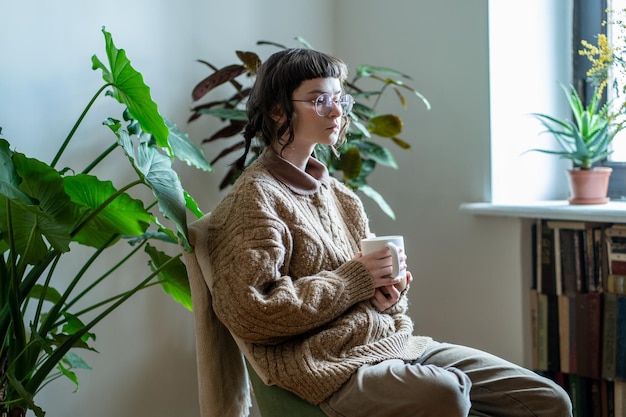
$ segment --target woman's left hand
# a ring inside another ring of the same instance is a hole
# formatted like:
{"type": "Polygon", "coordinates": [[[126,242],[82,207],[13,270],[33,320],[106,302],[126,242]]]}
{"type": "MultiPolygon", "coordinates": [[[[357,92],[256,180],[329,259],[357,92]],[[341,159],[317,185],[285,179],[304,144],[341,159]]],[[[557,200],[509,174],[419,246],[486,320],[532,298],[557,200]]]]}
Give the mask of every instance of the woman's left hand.
{"type": "Polygon", "coordinates": [[[406,271],[406,281],[398,285],[392,285],[376,288],[374,296],[370,300],[371,303],[377,311],[382,312],[397,303],[400,298],[402,290],[409,286],[413,279],[412,274],[408,271],[406,271]]]}
{"type": "Polygon", "coordinates": [[[392,306],[399,300],[400,296],[400,292],[393,285],[386,287],[380,287],[375,289],[375,294],[370,300],[371,303],[378,312],[381,312],[392,306]]]}

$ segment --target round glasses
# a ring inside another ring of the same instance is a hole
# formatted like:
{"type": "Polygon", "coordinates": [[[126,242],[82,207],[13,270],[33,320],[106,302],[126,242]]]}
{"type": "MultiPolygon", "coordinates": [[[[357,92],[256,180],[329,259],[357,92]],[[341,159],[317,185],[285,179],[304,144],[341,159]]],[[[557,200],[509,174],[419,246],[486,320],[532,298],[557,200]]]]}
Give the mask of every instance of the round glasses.
{"type": "Polygon", "coordinates": [[[340,106],[342,110],[342,114],[347,115],[352,110],[354,103],[354,99],[351,95],[347,94],[343,95],[336,99],[333,99],[330,94],[324,93],[319,96],[314,100],[291,100],[297,102],[307,102],[314,103],[316,112],[319,116],[324,117],[328,116],[333,109],[333,106],[336,104],[340,106]]]}

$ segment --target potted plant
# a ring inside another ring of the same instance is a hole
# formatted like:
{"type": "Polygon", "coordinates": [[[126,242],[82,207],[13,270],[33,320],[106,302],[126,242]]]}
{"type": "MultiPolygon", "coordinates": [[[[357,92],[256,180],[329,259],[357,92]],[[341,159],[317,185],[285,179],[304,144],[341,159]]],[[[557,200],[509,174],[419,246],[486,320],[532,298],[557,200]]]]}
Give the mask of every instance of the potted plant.
{"type": "Polygon", "coordinates": [[[594,164],[605,159],[611,153],[610,144],[616,132],[609,120],[609,104],[601,105],[597,87],[588,105],[584,105],[577,91],[573,86],[567,87],[561,85],[569,104],[573,119],[559,119],[545,114],[537,113],[532,113],[556,140],[561,150],[539,149],[533,149],[529,150],[555,155],[571,161],[573,167],[568,170],[571,196],[569,200],[570,204],[599,204],[607,202],[608,180],[612,170],[606,167],[595,167],[594,164]]]}
{"type": "Polygon", "coordinates": [[[181,260],[180,246],[188,249],[186,211],[190,210],[197,218],[202,215],[194,201],[184,190],[171,164],[174,157],[205,171],[211,170],[202,150],[190,142],[187,136],[160,115],[141,74],[132,67],[124,51],[116,48],[110,34],[103,28],[108,68],[94,54],[92,69],[101,71],[105,83],[94,95],[49,163],[31,158],[13,149],[9,141],[0,137],[0,245],[3,255],[0,262],[0,416],[23,417],[28,409],[38,417],[46,413],[35,403],[35,397],[43,386],[63,375],[78,385],[75,369],[88,368],[75,349],[90,349],[90,339],[94,339],[93,327],[137,292],[158,284],[178,302],[191,309],[191,301],[185,266],[181,260]],[[122,104],[120,119],[108,118],[104,123],[112,133],[113,140],[94,161],[82,167],[59,167],[60,159],[94,101],[105,92],[122,104]],[[136,178],[124,187],[116,188],[110,180],[90,174],[93,168],[111,158],[121,158],[127,161],[136,178]],[[139,270],[131,277],[119,277],[118,268],[134,256],[144,253],[148,266],[142,278],[139,270]],[[104,281],[122,278],[130,287],[119,294],[101,294],[98,285],[104,281]],[[122,258],[118,261],[107,258],[112,267],[102,275],[90,274],[91,268],[100,256],[113,253],[122,258]],[[137,187],[148,187],[155,197],[146,204],[129,193],[137,187]],[[67,277],[62,267],[63,263],[82,266],[73,277],[67,277]],[[91,248],[85,260],[85,250],[75,257],[77,246],[91,248]],[[176,255],[167,255],[162,247],[169,247],[176,255]],[[175,227],[172,231],[163,224],[170,221],[175,227]]]}
{"type": "MultiPolygon", "coordinates": [[[[345,84],[345,92],[354,96],[355,102],[352,112],[348,115],[351,119],[346,143],[337,149],[337,154],[332,153],[328,147],[316,147],[316,155],[327,167],[331,175],[336,175],[348,186],[363,193],[374,200],[388,217],[395,218],[395,214],[383,197],[367,183],[367,178],[379,164],[397,169],[398,165],[389,149],[380,140],[387,140],[405,150],[411,150],[411,145],[399,137],[402,132],[403,123],[401,118],[394,114],[381,113],[377,109],[380,99],[387,89],[392,89],[404,107],[408,104],[403,92],[407,92],[421,100],[428,110],[431,104],[421,93],[406,83],[411,77],[391,68],[367,65],[357,65],[353,77],[345,84]],[[368,87],[362,86],[362,82],[367,83],[368,87]]],[[[233,137],[241,133],[247,122],[245,106],[250,90],[249,86],[254,79],[256,70],[261,63],[260,57],[254,52],[235,51],[240,62],[219,68],[204,60],[199,61],[209,67],[213,72],[194,87],[192,94],[193,101],[198,102],[219,85],[230,84],[235,90],[233,94],[227,98],[198,103],[193,107],[189,122],[196,120],[205,114],[217,118],[228,124],[204,139],[201,143],[214,146],[216,140],[233,137]]],[[[234,152],[240,152],[244,145],[243,140],[221,150],[211,161],[211,165],[234,152]]],[[[232,165],[220,184],[220,190],[230,186],[241,173],[232,165]]],[[[285,49],[285,45],[259,40],[256,45],[268,45],[285,49]]],[[[251,163],[259,154],[259,148],[252,148],[247,164],[251,163]]],[[[308,42],[299,36],[295,38],[303,47],[312,48],[308,42]]]]}

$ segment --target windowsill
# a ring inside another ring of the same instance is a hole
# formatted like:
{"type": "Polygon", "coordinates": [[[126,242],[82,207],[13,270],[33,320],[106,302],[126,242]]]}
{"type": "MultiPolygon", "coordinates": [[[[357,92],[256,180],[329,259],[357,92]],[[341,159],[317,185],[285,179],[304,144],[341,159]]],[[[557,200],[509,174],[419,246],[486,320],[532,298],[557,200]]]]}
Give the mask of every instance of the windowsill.
{"type": "Polygon", "coordinates": [[[459,210],[475,215],[524,218],[530,218],[534,219],[539,218],[559,220],[573,220],[607,222],[626,222],[626,202],[620,201],[610,201],[606,204],[592,205],[571,205],[565,200],[557,201],[542,201],[529,203],[509,204],[502,204],[482,202],[476,203],[462,203],[459,210]]]}

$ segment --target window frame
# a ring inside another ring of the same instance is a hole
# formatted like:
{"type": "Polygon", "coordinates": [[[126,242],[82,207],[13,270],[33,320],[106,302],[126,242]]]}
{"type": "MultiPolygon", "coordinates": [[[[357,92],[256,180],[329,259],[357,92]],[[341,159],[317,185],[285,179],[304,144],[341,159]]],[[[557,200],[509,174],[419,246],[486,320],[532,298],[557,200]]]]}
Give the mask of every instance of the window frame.
{"type": "MultiPolygon", "coordinates": [[[[581,47],[581,39],[592,41],[601,33],[607,34],[607,26],[602,24],[607,20],[608,0],[573,0],[573,81],[578,91],[583,102],[587,103],[590,96],[593,92],[593,86],[586,82],[586,73],[591,65],[588,59],[578,53],[581,47]]],[[[601,166],[611,167],[613,171],[609,181],[608,196],[613,200],[626,201],[626,162],[621,161],[605,160],[598,164],[601,166]]]]}

